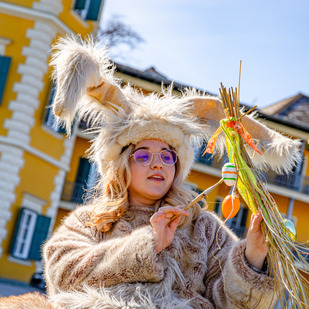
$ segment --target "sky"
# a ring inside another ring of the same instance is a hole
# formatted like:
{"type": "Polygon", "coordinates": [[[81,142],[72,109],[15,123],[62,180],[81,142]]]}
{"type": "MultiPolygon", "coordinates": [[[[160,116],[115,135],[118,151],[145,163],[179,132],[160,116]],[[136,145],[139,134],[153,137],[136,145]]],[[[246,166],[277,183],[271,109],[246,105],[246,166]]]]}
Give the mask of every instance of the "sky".
{"type": "Polygon", "coordinates": [[[309,0],[182,0],[105,0],[101,21],[103,27],[105,22],[116,15],[120,15],[123,22],[131,26],[145,40],[134,49],[120,47],[118,51],[110,54],[113,60],[136,69],[144,70],[152,66],[169,79],[218,95],[221,81],[226,88],[238,86],[239,66],[242,60],[240,95],[241,102],[250,106],[256,105],[261,108],[295,95],[300,92],[309,96],[309,0]]]}

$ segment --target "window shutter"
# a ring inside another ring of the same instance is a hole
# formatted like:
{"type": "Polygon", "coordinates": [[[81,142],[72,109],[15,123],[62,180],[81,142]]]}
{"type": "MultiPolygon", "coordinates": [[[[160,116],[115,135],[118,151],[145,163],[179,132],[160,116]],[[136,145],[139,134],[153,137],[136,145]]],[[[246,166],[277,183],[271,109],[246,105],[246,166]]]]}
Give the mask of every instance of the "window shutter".
{"type": "Polygon", "coordinates": [[[91,0],[90,3],[86,17],[86,20],[92,20],[96,21],[98,18],[98,17],[100,10],[101,4],[101,0],[91,0]]]}
{"type": "Polygon", "coordinates": [[[76,178],[72,196],[71,199],[74,202],[79,203],[83,203],[83,199],[82,198],[85,191],[87,181],[90,169],[90,163],[88,159],[84,158],[80,158],[80,161],[76,178]]]}
{"type": "Polygon", "coordinates": [[[38,215],[36,224],[34,232],[30,249],[28,259],[40,261],[38,260],[41,260],[41,247],[43,243],[46,239],[48,234],[51,218],[45,216],[39,215],[38,215]]]}
{"type": "Polygon", "coordinates": [[[51,107],[53,103],[56,92],[56,85],[54,84],[51,89],[48,101],[47,108],[45,115],[44,123],[50,128],[59,133],[67,134],[64,126],[63,125],[55,127],[55,117],[52,111],[52,109],[51,107]]]}
{"type": "Polygon", "coordinates": [[[10,248],[9,252],[13,257],[14,255],[14,251],[17,237],[20,224],[22,216],[23,216],[23,212],[25,209],[26,208],[21,208],[21,209],[18,216],[16,225],[15,226],[13,237],[12,239],[10,248]]]}
{"type": "Polygon", "coordinates": [[[74,8],[74,10],[83,10],[85,8],[86,0],[76,0],[74,8]]]}
{"type": "Polygon", "coordinates": [[[51,89],[48,101],[48,106],[49,108],[52,104],[56,93],[56,86],[54,83],[52,86],[52,89],[51,89]]]}
{"type": "Polygon", "coordinates": [[[82,157],[80,160],[79,166],[76,178],[76,182],[80,183],[85,184],[88,178],[89,173],[91,165],[88,159],[82,157]]]}
{"type": "Polygon", "coordinates": [[[0,57],[0,103],[1,103],[3,95],[5,88],[5,86],[11,62],[11,57],[1,56],[0,57]]]}

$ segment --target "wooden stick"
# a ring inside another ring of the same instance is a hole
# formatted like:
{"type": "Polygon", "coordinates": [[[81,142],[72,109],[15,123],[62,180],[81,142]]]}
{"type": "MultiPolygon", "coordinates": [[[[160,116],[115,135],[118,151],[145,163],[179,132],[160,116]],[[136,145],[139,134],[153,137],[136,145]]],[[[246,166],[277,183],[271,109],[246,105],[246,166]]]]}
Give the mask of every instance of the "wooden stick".
{"type": "Polygon", "coordinates": [[[231,94],[233,103],[233,107],[234,117],[237,118],[238,118],[237,103],[237,97],[236,93],[237,91],[237,87],[235,92],[232,86],[231,90],[231,94]]]}
{"type": "Polygon", "coordinates": [[[224,91],[225,89],[224,94],[225,96],[227,101],[230,114],[231,114],[231,105],[230,98],[226,89],[225,87],[224,91]]]}
{"type": "Polygon", "coordinates": [[[227,107],[229,110],[229,116],[233,115],[232,114],[232,108],[229,96],[226,89],[222,84],[221,82],[221,84],[222,90],[224,99],[225,99],[227,107]]]}
{"type": "Polygon", "coordinates": [[[223,102],[224,109],[228,108],[228,106],[225,94],[225,88],[222,83],[221,81],[220,85],[221,85],[220,93],[222,100],[222,104],[223,102]]]}
{"type": "Polygon", "coordinates": [[[238,91],[237,104],[238,104],[237,106],[239,111],[240,97],[240,87],[241,73],[242,61],[240,60],[239,76],[238,87],[238,91]]]}
{"type": "Polygon", "coordinates": [[[236,111],[236,116],[234,117],[238,118],[240,117],[239,112],[239,108],[237,92],[237,88],[236,88],[233,94],[234,102],[234,107],[236,111]]]}
{"type": "Polygon", "coordinates": [[[233,92],[233,88],[231,88],[233,87],[229,88],[229,100],[231,104],[231,115],[232,117],[236,117],[234,107],[232,92],[233,92]]]}
{"type": "Polygon", "coordinates": [[[224,109],[228,108],[227,107],[224,96],[223,97],[223,93],[221,89],[219,89],[219,91],[221,98],[222,104],[224,109]]]}
{"type": "Polygon", "coordinates": [[[240,121],[243,117],[251,112],[258,107],[256,106],[258,105],[255,106],[242,115],[239,119],[238,117],[238,121],[240,121]]]}
{"type": "MultiPolygon", "coordinates": [[[[195,204],[197,203],[204,198],[217,186],[223,182],[223,178],[221,178],[216,184],[208,188],[201,193],[190,202],[184,209],[185,210],[187,210],[195,204]]],[[[176,215],[172,217],[170,221],[171,222],[178,217],[180,216],[178,215],[176,215]]]]}
{"type": "Polygon", "coordinates": [[[205,190],[201,193],[188,204],[184,209],[187,210],[195,204],[201,200],[207,195],[217,186],[223,182],[223,178],[221,178],[216,184],[212,186],[205,190]]]}

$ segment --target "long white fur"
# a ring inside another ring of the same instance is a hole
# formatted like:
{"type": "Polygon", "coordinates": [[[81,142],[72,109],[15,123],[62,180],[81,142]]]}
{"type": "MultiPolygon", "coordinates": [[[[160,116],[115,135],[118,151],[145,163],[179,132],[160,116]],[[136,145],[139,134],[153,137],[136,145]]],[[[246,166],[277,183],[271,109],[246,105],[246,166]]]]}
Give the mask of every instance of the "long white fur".
{"type": "MultiPolygon", "coordinates": [[[[54,67],[53,76],[56,86],[56,92],[53,105],[54,113],[66,121],[66,127],[68,132],[70,132],[71,124],[73,122],[75,114],[78,108],[78,104],[84,102],[81,100],[86,94],[87,88],[97,86],[103,81],[107,81],[108,83],[115,84],[114,69],[110,61],[106,55],[107,51],[106,48],[94,43],[90,36],[85,42],[79,37],[68,37],[64,38],[60,38],[53,48],[54,52],[51,60],[50,65],[54,67]]],[[[93,100],[88,97],[88,103],[93,100]]]]}
{"type": "Polygon", "coordinates": [[[66,309],[78,309],[82,308],[93,309],[133,309],[138,308],[142,309],[146,308],[155,309],[159,308],[172,309],[191,309],[190,300],[182,299],[175,295],[172,289],[175,282],[179,285],[184,285],[184,279],[178,264],[173,258],[168,255],[166,263],[171,266],[165,271],[167,271],[162,282],[158,283],[144,283],[120,284],[109,287],[102,287],[98,289],[85,285],[82,290],[65,292],[59,291],[59,293],[50,297],[53,304],[60,307],[65,306],[66,309]]]}
{"type": "Polygon", "coordinates": [[[140,284],[124,285],[120,284],[115,286],[106,288],[97,289],[89,287],[85,287],[83,292],[79,291],[73,292],[63,292],[49,298],[55,306],[59,305],[59,309],[65,306],[66,309],[80,309],[84,308],[91,309],[143,309],[147,308],[152,309],[162,308],[169,309],[192,309],[188,300],[182,300],[177,297],[171,292],[164,297],[160,298],[155,298],[150,289],[140,284]]]}

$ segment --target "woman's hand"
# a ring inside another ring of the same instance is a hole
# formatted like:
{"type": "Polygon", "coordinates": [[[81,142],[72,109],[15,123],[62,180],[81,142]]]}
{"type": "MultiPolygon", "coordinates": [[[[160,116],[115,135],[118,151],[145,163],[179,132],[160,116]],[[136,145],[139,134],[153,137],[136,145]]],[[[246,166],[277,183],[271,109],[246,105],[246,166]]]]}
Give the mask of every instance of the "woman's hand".
{"type": "Polygon", "coordinates": [[[261,226],[263,219],[261,212],[260,212],[255,215],[253,213],[251,217],[250,226],[247,235],[247,242],[245,251],[245,255],[247,260],[249,264],[261,270],[265,259],[267,254],[267,246],[262,233],[261,226]]]}
{"type": "Polygon", "coordinates": [[[158,253],[165,249],[172,241],[177,227],[180,221],[182,216],[189,216],[189,212],[182,209],[185,206],[179,206],[175,207],[169,206],[159,208],[158,212],[151,217],[150,222],[153,228],[155,243],[155,249],[156,253],[158,253]],[[180,216],[172,221],[169,220],[176,215],[180,216]]]}

